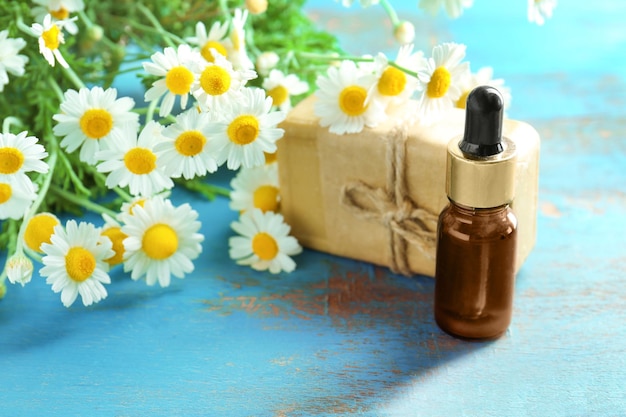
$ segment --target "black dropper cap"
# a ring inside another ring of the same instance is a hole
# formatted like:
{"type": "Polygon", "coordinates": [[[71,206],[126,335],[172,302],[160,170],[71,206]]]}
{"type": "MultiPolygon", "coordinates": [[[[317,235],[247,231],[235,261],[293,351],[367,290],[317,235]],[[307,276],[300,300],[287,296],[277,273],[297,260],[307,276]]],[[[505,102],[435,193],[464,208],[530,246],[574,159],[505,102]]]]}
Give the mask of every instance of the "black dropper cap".
{"type": "Polygon", "coordinates": [[[489,86],[479,86],[472,90],[468,96],[466,104],[466,114],[465,129],[463,138],[459,145],[462,152],[468,156],[479,157],[489,157],[503,152],[504,148],[502,144],[502,126],[504,103],[501,93],[496,88],[489,86]]]}

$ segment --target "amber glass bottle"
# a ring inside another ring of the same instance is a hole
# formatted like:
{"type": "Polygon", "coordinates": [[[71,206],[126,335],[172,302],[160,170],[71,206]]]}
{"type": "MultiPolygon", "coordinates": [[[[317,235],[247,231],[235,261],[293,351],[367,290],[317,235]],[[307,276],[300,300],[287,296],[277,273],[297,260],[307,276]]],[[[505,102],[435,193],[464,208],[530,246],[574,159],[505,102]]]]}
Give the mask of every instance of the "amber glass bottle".
{"type": "Polygon", "coordinates": [[[440,214],[438,226],[435,297],[434,308],[436,323],[445,331],[460,338],[483,339],[496,338],[505,332],[511,322],[515,276],[515,259],[517,239],[517,221],[509,206],[514,196],[515,167],[516,163],[514,143],[501,136],[503,102],[500,93],[492,87],[478,87],[468,95],[465,133],[463,139],[452,141],[448,148],[448,157],[446,189],[450,203],[440,214]]]}

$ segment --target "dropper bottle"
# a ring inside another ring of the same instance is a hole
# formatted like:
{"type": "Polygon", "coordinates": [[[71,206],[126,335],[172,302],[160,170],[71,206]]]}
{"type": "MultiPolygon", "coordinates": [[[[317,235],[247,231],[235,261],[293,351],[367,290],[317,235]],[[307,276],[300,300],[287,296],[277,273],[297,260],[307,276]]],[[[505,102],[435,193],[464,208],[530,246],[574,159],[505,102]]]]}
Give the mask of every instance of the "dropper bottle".
{"type": "Polygon", "coordinates": [[[509,205],[514,197],[515,171],[516,163],[514,142],[502,136],[503,100],[498,90],[488,86],[481,86],[474,89],[467,98],[465,130],[462,140],[455,139],[448,145],[446,190],[450,203],[439,215],[437,238],[434,311],[437,324],[443,331],[458,337],[470,339],[492,339],[501,336],[509,326],[512,314],[515,274],[515,259],[517,239],[517,220],[509,205]]]}

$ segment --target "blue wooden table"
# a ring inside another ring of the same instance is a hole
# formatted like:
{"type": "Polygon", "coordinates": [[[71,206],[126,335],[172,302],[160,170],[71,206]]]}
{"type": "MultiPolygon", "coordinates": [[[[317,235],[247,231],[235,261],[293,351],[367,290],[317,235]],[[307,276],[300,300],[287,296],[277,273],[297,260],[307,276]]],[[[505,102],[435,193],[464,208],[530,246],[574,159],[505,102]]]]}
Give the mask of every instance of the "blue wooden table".
{"type": "MultiPolygon", "coordinates": [[[[397,276],[385,269],[308,250],[297,258],[298,268],[293,274],[275,276],[235,265],[228,257],[229,223],[237,218],[224,199],[210,203],[178,191],[174,200],[188,199],[201,214],[206,240],[195,273],[165,289],[150,288],[115,271],[107,300],[87,309],[77,303],[68,310],[37,275],[27,287],[11,286],[0,307],[0,416],[10,416],[466,416],[626,416],[626,178],[626,32],[623,25],[626,3],[618,0],[563,1],[543,28],[525,22],[526,2],[479,1],[458,20],[427,19],[413,1],[396,2],[400,16],[417,24],[418,48],[429,49],[433,42],[454,41],[465,43],[473,69],[490,64],[513,90],[511,117],[530,122],[543,136],[537,245],[517,277],[514,317],[509,331],[498,341],[473,343],[456,340],[438,329],[432,316],[434,281],[430,278],[397,276]]],[[[306,6],[312,18],[339,35],[344,48],[355,54],[383,52],[396,53],[382,9],[341,8],[337,3],[318,0],[306,6]]],[[[229,177],[218,174],[216,181],[226,182],[229,177]]]]}

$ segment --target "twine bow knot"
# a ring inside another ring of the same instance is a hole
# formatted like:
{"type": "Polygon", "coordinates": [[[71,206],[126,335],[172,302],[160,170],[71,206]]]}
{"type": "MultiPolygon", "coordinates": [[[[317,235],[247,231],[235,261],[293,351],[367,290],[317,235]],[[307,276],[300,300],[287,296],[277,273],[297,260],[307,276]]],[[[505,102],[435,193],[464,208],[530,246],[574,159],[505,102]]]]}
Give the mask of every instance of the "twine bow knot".
{"type": "Polygon", "coordinates": [[[341,195],[341,203],[358,217],[370,221],[377,222],[385,226],[389,233],[390,269],[394,272],[406,275],[411,275],[408,258],[408,249],[409,243],[422,252],[427,258],[434,259],[435,251],[437,220],[437,215],[425,209],[418,207],[408,194],[406,184],[406,130],[400,127],[393,130],[389,137],[385,138],[387,143],[386,156],[386,188],[375,188],[359,180],[344,185],[341,195]]]}

